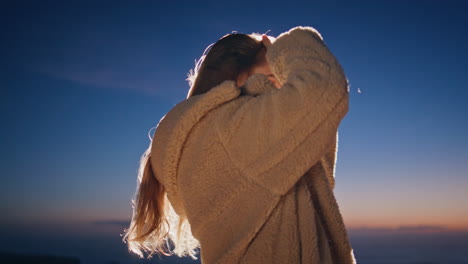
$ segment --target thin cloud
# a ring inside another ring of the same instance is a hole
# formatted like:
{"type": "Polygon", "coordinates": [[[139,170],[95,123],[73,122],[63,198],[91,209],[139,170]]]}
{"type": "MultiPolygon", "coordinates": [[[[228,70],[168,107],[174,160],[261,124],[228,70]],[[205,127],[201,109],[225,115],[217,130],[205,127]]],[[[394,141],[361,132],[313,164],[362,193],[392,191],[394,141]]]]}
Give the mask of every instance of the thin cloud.
{"type": "Polygon", "coordinates": [[[187,85],[181,86],[179,80],[185,83],[186,72],[175,61],[178,57],[173,54],[175,49],[171,51],[162,49],[167,46],[164,38],[159,37],[154,30],[149,27],[138,31],[123,28],[117,23],[103,23],[95,16],[96,21],[76,21],[65,16],[60,19],[51,19],[37,25],[34,31],[18,26],[10,31],[21,33],[6,35],[7,44],[0,46],[0,54],[5,55],[7,63],[12,66],[58,79],[104,88],[142,93],[146,95],[166,96],[168,92],[168,86],[172,87],[176,83],[178,88],[188,89],[187,85]],[[62,21],[58,25],[56,21],[62,21]]]}
{"type": "Polygon", "coordinates": [[[92,224],[97,225],[115,226],[122,226],[124,227],[129,225],[130,221],[131,220],[114,220],[110,219],[112,220],[105,220],[93,221],[92,224]]]}
{"type": "Polygon", "coordinates": [[[112,89],[140,92],[150,95],[157,95],[160,93],[158,87],[158,82],[149,76],[139,73],[133,74],[117,67],[84,67],[80,67],[78,63],[75,65],[70,64],[62,66],[45,63],[42,64],[38,63],[28,69],[34,72],[42,74],[58,79],[67,80],[81,84],[95,86],[112,89]]]}

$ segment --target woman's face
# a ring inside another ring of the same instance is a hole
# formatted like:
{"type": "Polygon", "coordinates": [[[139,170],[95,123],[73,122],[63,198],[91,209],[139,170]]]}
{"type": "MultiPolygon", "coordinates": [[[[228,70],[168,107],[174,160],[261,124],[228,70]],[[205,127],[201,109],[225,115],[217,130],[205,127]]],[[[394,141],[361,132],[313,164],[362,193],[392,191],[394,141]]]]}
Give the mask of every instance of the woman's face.
{"type": "Polygon", "coordinates": [[[279,83],[272,73],[270,68],[266,60],[265,53],[266,55],[266,49],[263,49],[257,54],[258,58],[258,63],[253,65],[249,70],[250,71],[245,71],[240,74],[239,75],[237,79],[237,85],[238,87],[242,86],[249,77],[254,74],[263,74],[268,77],[269,80],[274,84],[276,88],[280,88],[281,87],[279,83]]]}

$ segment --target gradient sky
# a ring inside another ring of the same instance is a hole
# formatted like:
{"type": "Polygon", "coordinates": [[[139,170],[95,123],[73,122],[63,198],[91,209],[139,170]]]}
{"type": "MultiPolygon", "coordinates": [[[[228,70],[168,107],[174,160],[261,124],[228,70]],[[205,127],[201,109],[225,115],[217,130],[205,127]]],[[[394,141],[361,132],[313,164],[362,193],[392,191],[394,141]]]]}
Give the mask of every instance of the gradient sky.
{"type": "Polygon", "coordinates": [[[150,142],[147,135],[169,109],[185,98],[188,90],[187,74],[207,46],[226,34],[235,31],[242,33],[260,32],[275,36],[297,25],[312,26],[319,30],[328,46],[341,63],[350,82],[350,110],[341,124],[336,172],[336,195],[347,227],[390,227],[424,225],[443,226],[451,228],[468,228],[468,144],[466,138],[468,134],[468,49],[468,5],[466,1],[422,1],[330,1],[326,3],[311,1],[290,1],[255,3],[251,1],[234,1],[222,4],[218,1],[138,1],[138,5],[130,1],[11,1],[0,5],[1,42],[0,103],[2,128],[0,132],[1,155],[0,222],[5,226],[57,223],[81,223],[116,220],[127,221],[131,215],[131,202],[135,189],[139,158],[150,142]]]}

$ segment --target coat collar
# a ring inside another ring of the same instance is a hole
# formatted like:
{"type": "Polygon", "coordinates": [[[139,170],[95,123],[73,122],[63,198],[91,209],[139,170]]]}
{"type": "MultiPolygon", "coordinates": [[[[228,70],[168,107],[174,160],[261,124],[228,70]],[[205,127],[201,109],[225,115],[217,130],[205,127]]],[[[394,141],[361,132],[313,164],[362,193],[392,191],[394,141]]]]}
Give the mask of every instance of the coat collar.
{"type": "Polygon", "coordinates": [[[277,89],[271,81],[263,74],[261,74],[257,73],[259,74],[254,74],[249,77],[246,81],[244,85],[240,87],[240,88],[244,94],[251,95],[255,96],[272,90],[276,90],[277,89]]]}

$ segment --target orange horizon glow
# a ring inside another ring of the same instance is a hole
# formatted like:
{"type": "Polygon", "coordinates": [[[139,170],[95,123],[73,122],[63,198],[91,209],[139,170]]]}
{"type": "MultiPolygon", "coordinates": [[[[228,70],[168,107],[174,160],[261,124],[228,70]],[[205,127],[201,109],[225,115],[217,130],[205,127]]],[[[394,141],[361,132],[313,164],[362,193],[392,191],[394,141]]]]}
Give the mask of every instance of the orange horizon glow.
{"type": "Polygon", "coordinates": [[[389,229],[412,228],[425,227],[429,230],[430,228],[437,229],[441,229],[447,231],[468,231],[468,225],[466,221],[452,222],[446,223],[426,221],[414,222],[416,221],[400,222],[393,221],[381,222],[375,222],[353,221],[345,221],[346,227],[350,229],[363,229],[361,228],[378,229],[380,228],[389,229]]]}
{"type": "Polygon", "coordinates": [[[403,228],[413,228],[424,227],[428,229],[426,230],[431,230],[431,228],[435,230],[440,229],[440,231],[468,231],[468,226],[458,226],[436,225],[427,225],[419,224],[417,225],[346,225],[347,230],[348,229],[388,229],[397,230],[403,228]]]}
{"type": "MultiPolygon", "coordinates": [[[[373,219],[361,220],[344,217],[344,223],[347,229],[387,229],[391,230],[408,229],[408,230],[420,228],[423,230],[456,231],[468,231],[468,222],[463,220],[457,221],[447,221],[443,222],[439,221],[416,220],[410,221],[398,221],[390,219],[386,221],[368,221],[373,219]]],[[[106,222],[113,223],[111,222],[120,223],[130,223],[130,219],[128,219],[121,217],[112,218],[112,219],[101,217],[89,217],[88,219],[82,218],[78,219],[74,218],[68,219],[65,217],[58,218],[20,220],[20,219],[15,220],[16,225],[41,226],[46,226],[50,225],[63,227],[70,226],[94,225],[97,223],[105,230],[106,222]]]]}

